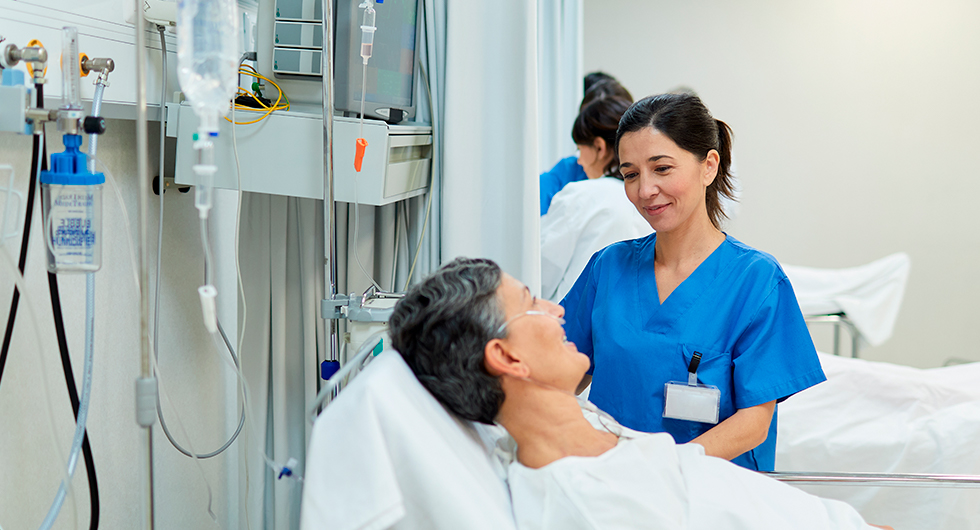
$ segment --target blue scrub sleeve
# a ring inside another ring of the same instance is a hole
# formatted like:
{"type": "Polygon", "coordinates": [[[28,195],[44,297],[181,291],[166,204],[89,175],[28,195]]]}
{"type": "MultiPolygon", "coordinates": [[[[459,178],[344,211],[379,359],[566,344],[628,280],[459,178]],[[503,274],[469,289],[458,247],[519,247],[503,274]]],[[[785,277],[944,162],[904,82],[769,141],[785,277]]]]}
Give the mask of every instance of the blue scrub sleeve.
{"type": "Polygon", "coordinates": [[[580,276],[560,304],[564,307],[565,311],[564,319],[565,323],[564,327],[567,339],[576,345],[578,351],[587,355],[590,360],[590,367],[586,374],[592,375],[595,365],[593,355],[592,324],[592,317],[597,290],[593,272],[599,253],[597,251],[592,257],[580,276]]]}
{"type": "Polygon", "coordinates": [[[795,393],[826,380],[814,346],[790,282],[783,276],[764,300],[736,344],[733,354],[733,380],[736,409],[746,408],[777,400],[781,401],[795,393]]]}
{"type": "Polygon", "coordinates": [[[564,186],[572,182],[583,180],[587,178],[583,168],[577,162],[577,157],[572,156],[562,159],[549,171],[541,174],[539,178],[540,215],[545,215],[548,211],[554,196],[564,188],[564,186]]]}

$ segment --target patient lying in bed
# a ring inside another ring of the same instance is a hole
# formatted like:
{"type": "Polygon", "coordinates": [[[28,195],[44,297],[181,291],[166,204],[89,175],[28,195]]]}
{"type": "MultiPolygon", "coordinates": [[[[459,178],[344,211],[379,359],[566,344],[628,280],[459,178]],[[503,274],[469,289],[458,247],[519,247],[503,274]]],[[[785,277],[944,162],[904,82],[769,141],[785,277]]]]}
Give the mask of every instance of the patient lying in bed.
{"type": "Polygon", "coordinates": [[[508,483],[518,528],[734,528],[855,529],[870,528],[848,504],[820,498],[716,458],[706,457],[697,444],[676,445],[670,435],[638,433],[625,428],[596,408],[585,415],[573,391],[589,366],[589,360],[564,339],[561,307],[532,297],[526,287],[489,261],[457,259],[411,290],[395,309],[390,321],[392,341],[418,379],[441,403],[461,418],[488,424],[496,422],[506,428],[518,448],[508,466],[508,483]]]}

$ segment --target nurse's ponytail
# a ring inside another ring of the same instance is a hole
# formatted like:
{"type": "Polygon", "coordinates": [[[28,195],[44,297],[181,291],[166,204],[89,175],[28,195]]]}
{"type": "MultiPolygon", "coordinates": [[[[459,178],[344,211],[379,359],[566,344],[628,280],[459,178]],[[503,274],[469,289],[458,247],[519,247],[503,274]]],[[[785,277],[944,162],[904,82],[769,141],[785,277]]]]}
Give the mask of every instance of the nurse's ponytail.
{"type": "Polygon", "coordinates": [[[705,194],[707,213],[713,225],[720,230],[721,222],[728,217],[721,205],[723,198],[734,200],[734,185],[731,173],[732,129],[722,121],[714,119],[699,97],[690,93],[652,95],[635,103],[627,110],[620,121],[616,136],[616,153],[623,135],[649,127],[663,133],[681,148],[695,155],[702,162],[711,150],[716,150],[719,155],[718,171],[714,180],[707,188],[705,194]]]}
{"type": "Polygon", "coordinates": [[[705,193],[707,212],[714,226],[720,229],[721,220],[729,218],[721,205],[724,197],[730,200],[735,200],[733,177],[731,173],[732,132],[730,127],[721,120],[714,120],[717,128],[717,150],[719,154],[719,163],[715,179],[707,188],[705,193]]]}

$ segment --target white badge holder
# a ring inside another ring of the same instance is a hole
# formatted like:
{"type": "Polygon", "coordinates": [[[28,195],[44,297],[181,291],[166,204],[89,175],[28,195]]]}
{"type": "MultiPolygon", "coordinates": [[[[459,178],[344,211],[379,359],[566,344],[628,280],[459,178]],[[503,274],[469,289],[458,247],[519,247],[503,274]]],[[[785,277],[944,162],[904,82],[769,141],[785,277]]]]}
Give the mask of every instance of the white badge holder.
{"type": "Polygon", "coordinates": [[[665,384],[665,401],[663,417],[712,424],[717,424],[719,419],[720,399],[720,390],[714,386],[697,384],[696,372],[701,358],[701,353],[695,352],[689,367],[688,383],[672,381],[665,384]]]}

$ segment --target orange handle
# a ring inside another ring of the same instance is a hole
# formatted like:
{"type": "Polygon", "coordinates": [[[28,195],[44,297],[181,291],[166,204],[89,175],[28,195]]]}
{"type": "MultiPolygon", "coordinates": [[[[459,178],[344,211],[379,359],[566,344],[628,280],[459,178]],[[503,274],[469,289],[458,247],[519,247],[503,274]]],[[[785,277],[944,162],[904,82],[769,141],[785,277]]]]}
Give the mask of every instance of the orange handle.
{"type": "Polygon", "coordinates": [[[356,172],[361,172],[363,159],[368,142],[363,138],[358,138],[356,141],[356,152],[355,156],[354,167],[356,172]]]}

